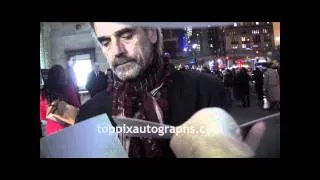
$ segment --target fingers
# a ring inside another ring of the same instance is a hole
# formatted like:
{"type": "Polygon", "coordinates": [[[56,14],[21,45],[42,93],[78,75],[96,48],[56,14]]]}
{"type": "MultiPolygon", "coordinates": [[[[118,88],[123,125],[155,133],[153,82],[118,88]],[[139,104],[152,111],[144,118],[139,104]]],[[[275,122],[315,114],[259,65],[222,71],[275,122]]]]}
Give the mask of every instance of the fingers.
{"type": "Polygon", "coordinates": [[[253,126],[250,130],[245,140],[245,141],[253,151],[256,151],[259,145],[264,134],[266,129],[266,125],[265,122],[259,122],[254,125],[253,126]]]}

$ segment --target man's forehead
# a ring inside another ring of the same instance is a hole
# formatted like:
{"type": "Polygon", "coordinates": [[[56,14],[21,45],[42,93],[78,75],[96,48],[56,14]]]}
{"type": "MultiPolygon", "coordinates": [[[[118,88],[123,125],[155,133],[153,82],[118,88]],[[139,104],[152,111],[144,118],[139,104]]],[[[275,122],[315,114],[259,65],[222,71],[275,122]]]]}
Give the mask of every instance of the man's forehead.
{"type": "Polygon", "coordinates": [[[95,22],[94,25],[95,30],[98,36],[104,35],[105,36],[110,36],[115,34],[116,32],[126,28],[133,28],[133,26],[127,23],[115,22],[95,22]]]}

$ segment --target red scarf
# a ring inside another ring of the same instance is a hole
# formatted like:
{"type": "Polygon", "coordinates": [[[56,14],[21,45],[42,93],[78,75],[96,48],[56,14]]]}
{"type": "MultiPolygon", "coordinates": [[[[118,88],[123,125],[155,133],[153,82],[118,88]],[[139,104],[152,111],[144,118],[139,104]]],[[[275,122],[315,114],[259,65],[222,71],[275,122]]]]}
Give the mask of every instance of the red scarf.
{"type": "MultiPolygon", "coordinates": [[[[113,98],[112,115],[117,116],[133,117],[150,121],[164,123],[166,122],[168,115],[168,90],[173,81],[172,80],[171,75],[174,68],[167,58],[159,59],[155,58],[149,67],[144,73],[144,74],[132,81],[123,82],[116,77],[114,83],[108,85],[107,91],[113,94],[113,98]]],[[[164,140],[157,139],[135,138],[130,138],[130,148],[127,149],[130,157],[160,157],[163,155],[162,148],[165,144],[164,140]]],[[[124,146],[128,148],[128,144],[125,137],[119,136],[124,146]]]]}

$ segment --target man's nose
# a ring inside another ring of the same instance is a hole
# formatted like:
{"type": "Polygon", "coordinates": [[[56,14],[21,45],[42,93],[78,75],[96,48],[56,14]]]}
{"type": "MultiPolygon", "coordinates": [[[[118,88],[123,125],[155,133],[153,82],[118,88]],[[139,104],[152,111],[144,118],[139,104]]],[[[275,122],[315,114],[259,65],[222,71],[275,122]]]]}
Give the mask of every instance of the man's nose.
{"type": "Polygon", "coordinates": [[[111,48],[112,48],[112,51],[115,57],[122,55],[125,51],[125,49],[122,43],[118,41],[117,41],[114,43],[113,44],[111,48]]]}

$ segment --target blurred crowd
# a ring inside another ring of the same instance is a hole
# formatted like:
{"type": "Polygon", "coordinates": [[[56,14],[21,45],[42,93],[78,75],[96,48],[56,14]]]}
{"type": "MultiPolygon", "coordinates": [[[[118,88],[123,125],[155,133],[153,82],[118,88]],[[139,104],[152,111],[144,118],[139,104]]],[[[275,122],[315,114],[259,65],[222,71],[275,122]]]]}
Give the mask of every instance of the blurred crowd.
{"type": "Polygon", "coordinates": [[[223,84],[228,94],[228,101],[229,107],[232,107],[236,101],[242,101],[242,107],[250,107],[251,103],[250,93],[256,93],[257,97],[257,105],[265,109],[272,110],[276,110],[280,109],[280,65],[272,63],[265,63],[261,65],[256,65],[253,69],[251,68],[240,67],[234,68],[223,68],[215,67],[210,70],[210,68],[206,66],[200,65],[185,65],[181,64],[175,68],[179,71],[196,71],[209,74],[216,79],[222,84],[223,84]],[[251,86],[254,87],[255,92],[251,92],[251,86]]]}

